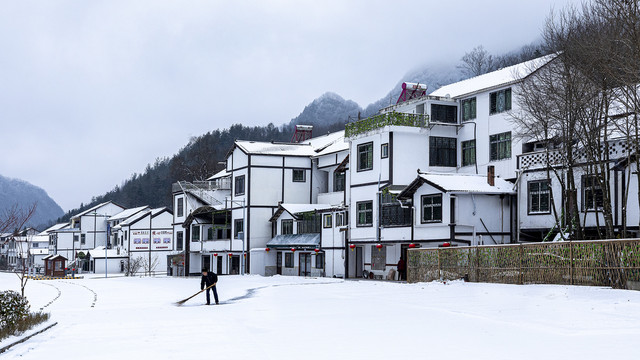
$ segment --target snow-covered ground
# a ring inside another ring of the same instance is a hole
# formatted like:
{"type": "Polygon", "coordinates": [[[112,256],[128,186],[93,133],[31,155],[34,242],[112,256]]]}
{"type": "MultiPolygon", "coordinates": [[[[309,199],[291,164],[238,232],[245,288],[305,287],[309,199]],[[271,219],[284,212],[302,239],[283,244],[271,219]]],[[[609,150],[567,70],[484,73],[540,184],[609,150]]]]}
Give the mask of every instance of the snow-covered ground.
{"type": "MultiPolygon", "coordinates": [[[[101,359],[348,359],[610,359],[640,359],[640,292],[584,287],[530,285],[523,286],[453,282],[446,283],[403,284],[367,281],[344,281],[324,278],[312,279],[293,277],[223,276],[219,281],[220,306],[203,306],[204,294],[179,307],[172,305],[199,290],[199,278],[124,278],[40,281],[30,281],[27,286],[27,295],[34,309],[44,306],[61,293],[58,299],[45,308],[59,325],[2,354],[2,359],[59,359],[72,358],[101,359]]],[[[0,289],[17,289],[18,283],[14,274],[1,273],[0,289]]]]}

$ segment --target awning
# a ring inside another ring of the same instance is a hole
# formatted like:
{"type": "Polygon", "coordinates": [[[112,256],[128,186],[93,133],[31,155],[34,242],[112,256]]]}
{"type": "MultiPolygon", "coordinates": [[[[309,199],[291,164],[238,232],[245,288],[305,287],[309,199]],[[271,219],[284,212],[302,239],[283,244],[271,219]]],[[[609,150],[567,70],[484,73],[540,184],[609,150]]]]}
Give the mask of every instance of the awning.
{"type": "Polygon", "coordinates": [[[313,234],[296,234],[278,235],[266,243],[267,247],[280,248],[290,248],[294,247],[311,248],[317,248],[320,244],[320,233],[315,233],[313,234]]]}

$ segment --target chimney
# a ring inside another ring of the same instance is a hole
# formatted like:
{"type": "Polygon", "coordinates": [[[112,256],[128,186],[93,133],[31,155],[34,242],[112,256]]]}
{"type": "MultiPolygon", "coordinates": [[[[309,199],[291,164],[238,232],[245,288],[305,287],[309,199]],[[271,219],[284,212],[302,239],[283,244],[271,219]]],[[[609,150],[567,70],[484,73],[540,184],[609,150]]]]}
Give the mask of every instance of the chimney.
{"type": "Polygon", "coordinates": [[[493,165],[489,165],[487,168],[487,181],[490,186],[495,186],[495,168],[493,165]]]}

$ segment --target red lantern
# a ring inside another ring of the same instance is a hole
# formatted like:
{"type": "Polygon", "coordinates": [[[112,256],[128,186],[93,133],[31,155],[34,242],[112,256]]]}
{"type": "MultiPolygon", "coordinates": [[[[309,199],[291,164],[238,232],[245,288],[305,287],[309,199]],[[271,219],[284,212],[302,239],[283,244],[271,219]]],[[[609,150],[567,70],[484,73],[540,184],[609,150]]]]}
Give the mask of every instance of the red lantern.
{"type": "Polygon", "coordinates": [[[381,244],[377,244],[376,247],[379,251],[383,248],[383,245],[381,244]]]}
{"type": "Polygon", "coordinates": [[[246,253],[242,255],[245,257],[246,259],[247,254],[246,253]]]}
{"type": "Polygon", "coordinates": [[[230,258],[234,255],[230,253],[228,255],[230,258]]]}
{"type": "Polygon", "coordinates": [[[356,247],[356,245],[354,244],[350,244],[349,246],[352,251],[354,251],[356,247]]]}
{"type": "Polygon", "coordinates": [[[291,251],[294,252],[297,250],[295,248],[291,248],[291,251]]]}
{"type": "Polygon", "coordinates": [[[320,250],[321,249],[316,248],[315,250],[314,248],[315,253],[318,254],[320,250]]]}
{"type": "Polygon", "coordinates": [[[442,245],[442,247],[449,247],[451,244],[448,242],[444,242],[442,245]]]}
{"type": "Polygon", "coordinates": [[[216,257],[218,256],[218,253],[215,253],[213,254],[215,258],[216,257]]]}
{"type": "Polygon", "coordinates": [[[268,253],[270,250],[270,248],[267,248],[264,250],[268,253]]]}
{"type": "Polygon", "coordinates": [[[411,243],[411,245],[410,243],[408,247],[410,248],[414,248],[417,246],[413,243],[411,243]]]}

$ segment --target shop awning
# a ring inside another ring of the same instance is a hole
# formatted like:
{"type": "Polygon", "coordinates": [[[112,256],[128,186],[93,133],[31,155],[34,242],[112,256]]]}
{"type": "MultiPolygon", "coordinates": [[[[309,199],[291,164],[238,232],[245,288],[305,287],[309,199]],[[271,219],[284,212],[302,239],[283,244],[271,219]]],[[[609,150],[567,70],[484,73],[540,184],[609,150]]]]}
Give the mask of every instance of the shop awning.
{"type": "Polygon", "coordinates": [[[314,234],[298,234],[278,235],[266,243],[267,247],[278,248],[289,248],[293,247],[312,248],[317,248],[320,244],[320,236],[319,232],[314,234]]]}

